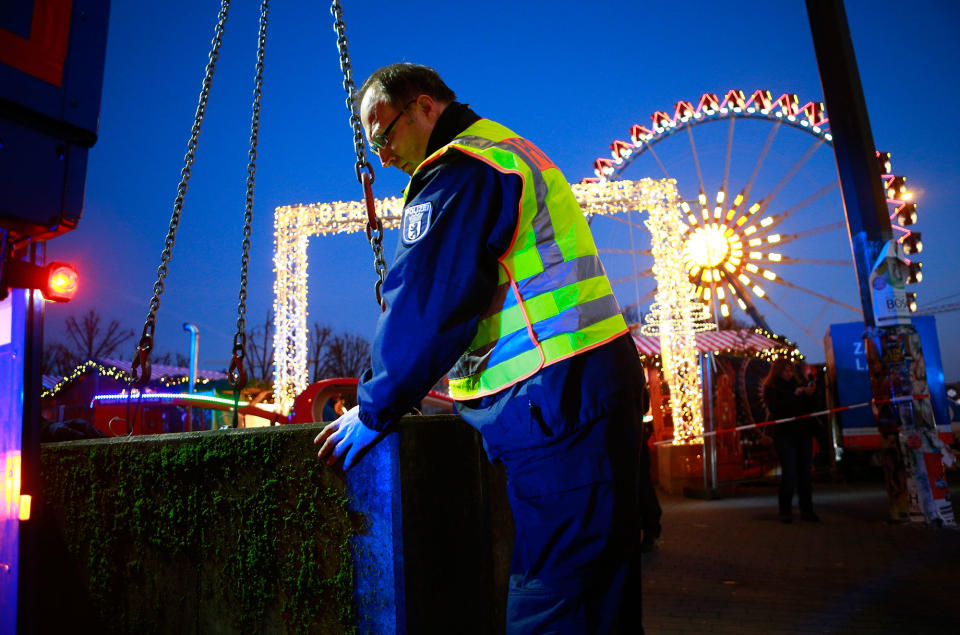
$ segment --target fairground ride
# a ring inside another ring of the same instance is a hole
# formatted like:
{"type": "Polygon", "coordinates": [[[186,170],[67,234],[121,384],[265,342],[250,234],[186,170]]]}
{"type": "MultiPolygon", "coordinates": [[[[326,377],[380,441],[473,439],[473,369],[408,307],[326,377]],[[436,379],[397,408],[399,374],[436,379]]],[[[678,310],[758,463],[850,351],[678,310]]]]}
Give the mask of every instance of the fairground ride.
{"type": "MultiPolygon", "coordinates": [[[[820,147],[833,145],[827,115],[821,102],[801,103],[796,95],[787,93],[774,100],[769,91],[757,90],[747,97],[741,90],[730,90],[722,96],[705,92],[696,102],[678,101],[670,111],[655,111],[649,125],[635,124],[629,130],[629,141],[613,140],[610,156],[594,160],[594,177],[584,180],[601,182],[652,176],[675,179],[683,201],[683,255],[690,280],[718,323],[743,318],[768,330],[790,332],[808,348],[819,343],[823,332],[831,322],[855,320],[861,315],[834,158],[820,147]]],[[[644,311],[655,294],[648,235],[636,212],[594,217],[592,226],[601,255],[622,306],[644,311]]],[[[916,204],[903,176],[894,175],[888,152],[876,152],[894,231],[910,262],[909,284],[921,281],[921,263],[914,259],[922,249],[920,233],[909,229],[917,221],[916,204]]],[[[916,293],[907,294],[911,311],[916,311],[916,293]]]]}

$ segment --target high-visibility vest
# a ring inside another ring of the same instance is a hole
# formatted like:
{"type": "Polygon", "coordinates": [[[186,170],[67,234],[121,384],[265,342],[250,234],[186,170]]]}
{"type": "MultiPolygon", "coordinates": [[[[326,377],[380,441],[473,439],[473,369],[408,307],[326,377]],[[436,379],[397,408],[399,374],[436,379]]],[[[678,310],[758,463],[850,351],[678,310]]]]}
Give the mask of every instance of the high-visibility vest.
{"type": "Polygon", "coordinates": [[[499,261],[499,285],[492,301],[482,316],[471,344],[448,374],[451,397],[460,401],[496,393],[535,374],[545,366],[605,344],[628,330],[602,265],[589,227],[565,177],[540,149],[503,126],[482,118],[419,164],[417,171],[453,149],[481,160],[500,172],[519,175],[523,181],[518,224],[513,242],[499,261]]]}

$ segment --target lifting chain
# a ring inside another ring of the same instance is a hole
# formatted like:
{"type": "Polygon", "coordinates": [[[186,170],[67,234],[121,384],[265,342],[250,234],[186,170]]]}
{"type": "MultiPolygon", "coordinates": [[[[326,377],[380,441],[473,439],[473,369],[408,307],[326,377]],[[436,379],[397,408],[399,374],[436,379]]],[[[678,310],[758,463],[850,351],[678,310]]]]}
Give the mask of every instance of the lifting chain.
{"type": "Polygon", "coordinates": [[[339,0],[332,0],[331,13],[334,17],[334,29],[337,34],[337,45],[340,57],[340,66],[344,77],[343,86],[347,94],[346,105],[350,113],[349,121],[353,131],[356,156],[355,173],[362,186],[368,219],[366,227],[366,234],[374,253],[374,264],[378,279],[375,285],[375,294],[382,311],[386,311],[386,304],[382,296],[381,291],[387,272],[386,261],[382,244],[383,234],[383,225],[376,213],[372,187],[375,178],[372,166],[367,160],[364,136],[356,98],[356,87],[353,79],[343,16],[343,10],[339,0]]]}
{"type": "Polygon", "coordinates": [[[242,247],[240,288],[239,293],[237,329],[235,335],[231,361],[228,371],[228,381],[234,390],[235,400],[233,427],[237,427],[237,404],[240,392],[247,382],[247,374],[244,367],[246,335],[245,330],[245,320],[247,293],[249,254],[251,241],[257,148],[259,134],[262,90],[268,9],[268,0],[262,0],[260,15],[255,84],[252,114],[245,212],[242,247]]]}
{"type": "Polygon", "coordinates": [[[148,314],[131,366],[132,385],[141,388],[149,382],[151,375],[150,355],[153,348],[157,313],[160,303],[160,296],[164,290],[164,280],[167,274],[189,179],[209,96],[231,0],[222,0],[205,74],[185,157],[185,165],[181,172],[181,179],[177,189],[177,193],[158,272],[158,277],[153,289],[154,293],[150,302],[148,314]]]}

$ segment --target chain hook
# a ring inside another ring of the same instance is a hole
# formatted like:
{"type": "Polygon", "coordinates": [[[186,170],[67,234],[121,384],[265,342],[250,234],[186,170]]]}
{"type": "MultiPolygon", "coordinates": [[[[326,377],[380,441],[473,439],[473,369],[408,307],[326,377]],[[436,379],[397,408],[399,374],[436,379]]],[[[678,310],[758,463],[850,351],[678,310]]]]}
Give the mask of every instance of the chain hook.
{"type": "Polygon", "coordinates": [[[230,385],[235,391],[239,392],[246,386],[247,380],[247,374],[244,367],[243,360],[243,351],[239,354],[234,351],[228,371],[228,381],[230,385]]]}
{"type": "Polygon", "coordinates": [[[152,368],[149,357],[150,355],[150,347],[144,348],[138,345],[131,366],[131,386],[141,389],[150,381],[152,368]]]}
{"type": "Polygon", "coordinates": [[[247,380],[247,374],[244,367],[246,333],[240,332],[235,335],[231,361],[228,370],[228,381],[231,387],[238,392],[246,386],[247,380]]]}
{"type": "Polygon", "coordinates": [[[368,219],[366,226],[366,234],[374,252],[374,264],[378,279],[375,284],[375,295],[382,312],[386,312],[386,303],[382,296],[381,290],[387,273],[386,261],[382,244],[383,236],[383,225],[381,219],[376,215],[375,201],[372,190],[372,174],[363,173],[361,180],[368,219]]]}
{"type": "Polygon", "coordinates": [[[360,181],[362,185],[364,198],[365,207],[367,214],[366,234],[369,241],[373,241],[372,232],[376,227],[381,234],[382,232],[382,223],[376,214],[375,201],[372,190],[373,179],[371,174],[362,172],[360,181]]]}
{"type": "Polygon", "coordinates": [[[150,354],[153,347],[154,323],[149,320],[145,324],[141,338],[137,346],[134,357],[131,363],[131,370],[130,374],[131,378],[130,385],[139,389],[141,389],[150,381],[152,368],[150,361],[150,354]]]}
{"type": "Polygon", "coordinates": [[[368,176],[369,185],[372,185],[375,180],[375,175],[371,164],[364,158],[363,162],[359,161],[355,164],[355,171],[359,182],[364,185],[365,194],[368,185],[364,183],[364,176],[368,176]]]}

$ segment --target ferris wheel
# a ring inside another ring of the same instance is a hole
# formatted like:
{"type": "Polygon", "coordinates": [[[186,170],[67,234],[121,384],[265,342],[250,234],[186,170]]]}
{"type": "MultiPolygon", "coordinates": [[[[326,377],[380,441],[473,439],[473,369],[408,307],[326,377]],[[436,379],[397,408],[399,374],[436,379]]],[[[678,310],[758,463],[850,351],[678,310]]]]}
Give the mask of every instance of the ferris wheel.
{"type": "MultiPolygon", "coordinates": [[[[757,90],[747,98],[741,90],[729,90],[721,100],[715,93],[704,93],[697,102],[678,101],[670,113],[660,110],[651,115],[652,126],[631,126],[629,141],[615,140],[610,144],[611,156],[594,161],[594,177],[585,181],[607,181],[644,176],[674,178],[682,198],[683,263],[698,295],[717,322],[732,321],[739,311],[747,320],[769,331],[771,318],[819,342],[815,331],[831,322],[856,320],[862,316],[834,160],[829,123],[822,103],[812,101],[801,107],[797,95],[787,93],[774,100],[769,91],[757,90]]],[[[649,237],[637,214],[595,217],[592,226],[603,261],[622,305],[643,310],[656,292],[649,265],[649,237]]],[[[907,228],[916,222],[916,207],[904,177],[893,174],[889,152],[876,152],[895,236],[910,259],[923,250],[919,233],[907,228]]],[[[920,262],[909,260],[908,284],[922,279],[920,262]]],[[[915,292],[907,294],[912,310],[916,310],[915,292]]]]}

